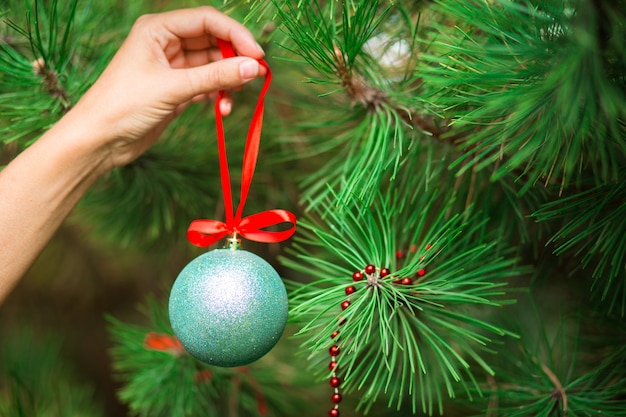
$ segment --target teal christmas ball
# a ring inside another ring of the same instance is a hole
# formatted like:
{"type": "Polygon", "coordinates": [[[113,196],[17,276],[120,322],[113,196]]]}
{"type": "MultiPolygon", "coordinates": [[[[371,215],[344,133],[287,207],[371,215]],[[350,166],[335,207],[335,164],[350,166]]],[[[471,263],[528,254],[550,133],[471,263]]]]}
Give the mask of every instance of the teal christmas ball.
{"type": "Polygon", "coordinates": [[[285,287],[280,277],[271,265],[259,256],[244,250],[216,249],[195,258],[180,272],[171,289],[169,300],[169,317],[173,331],[184,347],[192,356],[208,364],[224,367],[242,366],[254,362],[271,350],[281,337],[286,325],[288,313],[288,301],[285,287]]]}

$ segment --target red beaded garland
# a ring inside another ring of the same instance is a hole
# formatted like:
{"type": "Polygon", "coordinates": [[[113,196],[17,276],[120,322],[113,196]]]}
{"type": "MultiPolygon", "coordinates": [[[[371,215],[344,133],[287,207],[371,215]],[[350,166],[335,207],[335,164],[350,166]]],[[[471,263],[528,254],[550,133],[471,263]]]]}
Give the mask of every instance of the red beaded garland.
{"type": "MultiPolygon", "coordinates": [[[[420,268],[414,275],[410,277],[399,278],[395,278],[391,281],[395,284],[408,286],[414,284],[414,281],[418,280],[426,274],[426,270],[424,268],[420,268]]],[[[400,250],[396,251],[396,258],[400,259],[404,258],[408,253],[417,253],[417,245],[411,245],[408,251],[404,251],[400,250]]],[[[390,271],[386,268],[381,268],[378,275],[382,278],[390,274],[390,271]]],[[[427,250],[431,249],[432,245],[428,244],[425,248],[427,250]]],[[[424,260],[425,256],[420,256],[420,260],[424,260]]]]}
{"type": "MultiPolygon", "coordinates": [[[[330,417],[339,417],[339,413],[338,404],[343,400],[338,388],[342,381],[336,376],[336,372],[338,365],[336,358],[340,352],[339,344],[333,344],[329,349],[331,360],[328,366],[329,370],[333,373],[329,381],[331,387],[335,388],[335,392],[330,399],[336,406],[329,411],[330,417]]],[[[377,268],[372,264],[367,264],[363,271],[357,271],[352,274],[352,278],[354,282],[358,282],[364,279],[364,273],[368,275],[368,285],[375,285],[370,283],[370,279],[375,280],[378,278],[383,278],[392,274],[388,268],[381,268],[378,273],[378,277],[369,277],[377,272],[377,268]]],[[[356,286],[350,285],[345,288],[345,293],[348,297],[356,292],[356,286]]],[[[342,311],[347,309],[351,304],[350,299],[342,301],[341,306],[342,311]]],[[[347,321],[345,317],[340,316],[338,319],[338,326],[344,325],[347,321]]],[[[331,335],[331,339],[335,339],[339,335],[339,331],[335,330],[331,335]]],[[[398,258],[404,255],[398,250],[398,258]]]]}
{"type": "MultiPolygon", "coordinates": [[[[426,271],[424,268],[420,268],[412,277],[396,278],[392,280],[393,284],[404,285],[413,285],[414,281],[426,275],[426,271]]],[[[417,253],[417,245],[411,245],[408,251],[404,251],[398,250],[396,253],[396,258],[399,259],[403,258],[407,253],[417,253]]],[[[380,277],[386,276],[390,273],[387,268],[382,268],[379,273],[380,277]]],[[[432,245],[428,244],[425,248],[426,250],[431,249],[432,245]]],[[[424,260],[425,256],[420,256],[420,260],[424,260]]]]}

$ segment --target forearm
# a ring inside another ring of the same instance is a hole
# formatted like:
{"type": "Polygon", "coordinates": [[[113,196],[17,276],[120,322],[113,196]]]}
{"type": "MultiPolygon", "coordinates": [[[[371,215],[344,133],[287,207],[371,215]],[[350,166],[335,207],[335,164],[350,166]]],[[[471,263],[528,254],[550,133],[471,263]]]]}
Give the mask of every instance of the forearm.
{"type": "Polygon", "coordinates": [[[98,134],[92,131],[79,120],[80,116],[71,112],[34,144],[23,152],[0,173],[0,247],[0,304],[28,269],[74,207],[88,189],[107,168],[109,155],[105,149],[96,149],[91,145],[93,136],[98,134]]]}

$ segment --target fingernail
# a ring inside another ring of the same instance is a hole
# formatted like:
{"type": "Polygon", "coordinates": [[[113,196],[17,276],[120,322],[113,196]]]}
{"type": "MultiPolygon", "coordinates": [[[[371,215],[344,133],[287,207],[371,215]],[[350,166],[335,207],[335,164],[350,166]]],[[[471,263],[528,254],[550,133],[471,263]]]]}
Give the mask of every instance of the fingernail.
{"type": "Polygon", "coordinates": [[[254,78],[258,76],[259,69],[259,65],[257,61],[253,60],[246,60],[240,64],[239,69],[241,77],[245,80],[249,80],[254,78]]]}
{"type": "Polygon", "coordinates": [[[222,101],[220,104],[220,111],[223,116],[229,115],[232,109],[232,104],[228,101],[222,101]]]}
{"type": "Polygon", "coordinates": [[[258,51],[264,55],[265,55],[265,51],[263,49],[260,44],[256,43],[256,48],[257,46],[258,51]]]}

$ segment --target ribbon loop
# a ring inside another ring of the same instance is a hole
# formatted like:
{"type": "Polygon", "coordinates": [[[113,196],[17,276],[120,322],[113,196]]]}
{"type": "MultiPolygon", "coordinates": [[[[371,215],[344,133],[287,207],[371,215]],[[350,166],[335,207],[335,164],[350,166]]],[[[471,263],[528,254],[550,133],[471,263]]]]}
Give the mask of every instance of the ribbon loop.
{"type": "MultiPolygon", "coordinates": [[[[221,180],[226,217],[226,223],[216,220],[196,220],[191,223],[188,229],[187,238],[192,244],[202,247],[210,246],[228,235],[236,234],[250,240],[266,243],[274,243],[289,239],[296,231],[296,218],[293,213],[281,209],[269,210],[242,218],[243,211],[254,173],[258,156],[264,109],[264,99],[271,81],[271,70],[264,60],[260,58],[259,62],[267,71],[264,84],[257,103],[249,129],[244,152],[240,200],[236,213],[233,213],[232,194],[226,153],[224,129],[220,107],[220,103],[225,91],[219,91],[215,106],[216,123],[221,180]],[[271,231],[263,229],[285,223],[292,224],[288,229],[281,231],[271,231]]],[[[236,56],[235,52],[230,43],[218,38],[218,45],[224,58],[228,58],[236,56]]]]}
{"type": "Polygon", "coordinates": [[[245,238],[254,241],[266,243],[273,243],[282,241],[288,239],[295,233],[296,225],[296,218],[294,214],[286,210],[276,209],[262,212],[245,217],[240,223],[238,229],[239,233],[245,238]],[[283,231],[269,231],[264,229],[272,226],[289,223],[291,227],[283,231]]]}
{"type": "Polygon", "coordinates": [[[248,216],[244,218],[239,222],[234,222],[230,225],[226,223],[216,220],[194,220],[189,227],[187,234],[187,239],[196,246],[205,247],[217,242],[226,236],[235,234],[249,240],[266,243],[276,243],[288,239],[295,233],[296,227],[296,218],[294,214],[286,210],[277,209],[266,211],[248,216]],[[292,225],[288,229],[281,231],[269,231],[264,229],[281,224],[288,224],[292,225]]]}
{"type": "Polygon", "coordinates": [[[226,223],[216,220],[194,220],[190,225],[187,232],[187,238],[189,242],[196,246],[203,247],[207,247],[217,242],[228,235],[230,233],[226,224],[226,223]]]}

